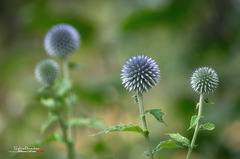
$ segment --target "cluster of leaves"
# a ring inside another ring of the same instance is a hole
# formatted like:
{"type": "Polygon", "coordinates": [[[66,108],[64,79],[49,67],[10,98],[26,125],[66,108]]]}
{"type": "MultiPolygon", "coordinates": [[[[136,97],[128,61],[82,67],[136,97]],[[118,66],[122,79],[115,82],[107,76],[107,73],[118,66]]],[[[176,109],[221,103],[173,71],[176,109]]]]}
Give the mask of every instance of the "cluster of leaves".
{"type": "MultiPolygon", "coordinates": [[[[169,134],[170,137],[176,142],[182,145],[180,146],[182,147],[190,147],[190,140],[187,138],[183,136],[178,133],[174,133],[176,134],[169,134]]],[[[197,124],[202,117],[203,119],[203,116],[200,117],[196,115],[193,115],[191,119],[189,128],[187,129],[189,130],[196,127],[197,124]]],[[[213,123],[207,122],[209,123],[201,124],[199,126],[199,130],[206,130],[210,131],[214,129],[215,127],[213,123]]],[[[215,104],[212,101],[207,98],[204,99],[205,103],[210,104],[215,104]]]]}
{"type": "MultiPolygon", "coordinates": [[[[140,128],[140,126],[135,126],[131,124],[127,125],[125,125],[121,123],[117,126],[112,126],[102,131],[95,134],[93,135],[98,135],[110,132],[117,131],[127,131],[141,133],[139,134],[145,135],[150,132],[145,131],[140,128]]],[[[146,110],[144,114],[144,116],[149,112],[151,114],[161,123],[165,124],[167,126],[162,117],[163,117],[164,114],[161,109],[152,109],[150,110],[146,110]]]]}
{"type": "MultiPolygon", "coordinates": [[[[48,118],[46,122],[41,126],[41,133],[44,133],[52,124],[61,120],[63,121],[64,129],[68,130],[67,129],[73,126],[85,126],[92,127],[101,128],[105,127],[103,123],[93,117],[88,118],[76,117],[72,118],[68,120],[62,120],[62,115],[64,112],[63,110],[68,108],[68,107],[76,105],[78,102],[78,98],[76,94],[72,92],[72,83],[66,78],[56,79],[54,86],[45,86],[39,89],[39,97],[42,105],[44,105],[49,110],[48,114],[48,118]]],[[[66,141],[63,134],[57,131],[55,131],[47,137],[47,138],[37,142],[32,145],[42,145],[53,141],[66,142],[66,141]]],[[[71,65],[74,69],[78,66],[74,64],[75,65],[71,65]]]]}
{"type": "MultiPolygon", "coordinates": [[[[163,141],[160,142],[152,151],[153,154],[165,148],[167,149],[176,148],[190,147],[190,140],[187,138],[178,133],[170,133],[169,135],[171,139],[163,141]]],[[[95,134],[93,135],[95,135],[105,134],[111,132],[117,132],[115,131],[122,132],[133,132],[141,134],[144,136],[149,133],[148,131],[144,131],[140,126],[134,125],[131,124],[127,125],[120,123],[120,124],[116,126],[112,126],[102,131],[95,134]]],[[[164,114],[161,109],[153,109],[149,110],[146,110],[144,114],[143,113],[144,117],[147,113],[149,113],[154,116],[157,121],[164,124],[167,128],[167,124],[164,122],[163,117],[164,114]]],[[[187,129],[189,130],[195,127],[199,120],[204,117],[199,117],[195,115],[193,115],[191,119],[189,128],[187,129]]],[[[209,122],[208,123],[199,125],[199,130],[213,130],[215,125],[209,122]]],[[[205,98],[204,101],[208,104],[212,104],[214,103],[207,98],[205,98]]],[[[149,152],[147,150],[144,154],[148,156],[149,156],[149,152]]],[[[135,98],[135,102],[138,102],[137,99],[138,98],[135,98]]]]}
{"type": "Polygon", "coordinates": [[[65,78],[61,78],[56,80],[54,85],[52,86],[46,85],[48,86],[43,86],[43,87],[39,89],[39,95],[41,103],[48,108],[52,110],[52,109],[56,109],[60,107],[68,106],[70,104],[76,104],[78,100],[76,95],[71,91],[72,87],[71,81],[65,78]]]}
{"type": "MultiPolygon", "coordinates": [[[[93,135],[107,134],[105,133],[113,132],[117,132],[115,131],[122,132],[133,132],[138,133],[144,136],[148,134],[149,132],[144,130],[139,126],[131,124],[127,125],[120,123],[120,124],[116,126],[112,126],[102,131],[95,134],[93,135]]],[[[170,149],[171,148],[180,148],[182,147],[178,145],[173,142],[173,140],[165,140],[167,141],[162,141],[157,145],[155,149],[152,150],[152,152],[153,154],[163,149],[164,148],[170,149]]],[[[146,110],[143,115],[145,116],[145,115],[149,113],[149,114],[153,115],[155,119],[159,122],[164,124],[167,128],[167,125],[163,119],[163,116],[164,114],[161,109],[152,109],[150,110],[146,110]]],[[[144,154],[148,156],[149,154],[150,153],[146,151],[144,154]]],[[[135,98],[135,102],[137,102],[137,98],[135,98]]]]}

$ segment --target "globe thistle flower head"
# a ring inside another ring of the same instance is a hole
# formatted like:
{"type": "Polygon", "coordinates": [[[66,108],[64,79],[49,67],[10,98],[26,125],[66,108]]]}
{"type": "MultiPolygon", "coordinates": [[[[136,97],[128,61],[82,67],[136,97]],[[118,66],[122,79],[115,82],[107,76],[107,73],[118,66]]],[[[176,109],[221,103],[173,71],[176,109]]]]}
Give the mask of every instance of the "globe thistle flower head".
{"type": "Polygon", "coordinates": [[[137,55],[139,56],[135,56],[128,60],[124,66],[123,67],[121,76],[122,82],[127,90],[132,91],[132,90],[138,93],[148,92],[152,87],[156,85],[160,78],[160,71],[155,61],[148,57],[143,55],[137,55]]]}
{"type": "Polygon", "coordinates": [[[48,59],[46,60],[44,60],[40,62],[36,65],[35,72],[36,79],[40,82],[44,83],[45,84],[53,84],[53,83],[58,76],[59,72],[59,66],[54,60],[48,59]]]}
{"type": "Polygon", "coordinates": [[[75,52],[78,47],[79,47],[80,43],[80,36],[78,32],[75,28],[70,25],[66,24],[60,24],[52,27],[48,32],[45,37],[44,44],[45,49],[48,54],[53,57],[64,58],[69,55],[75,52]]]}
{"type": "Polygon", "coordinates": [[[219,80],[217,73],[212,68],[206,67],[200,67],[202,68],[198,68],[193,74],[191,78],[191,85],[194,90],[195,91],[200,94],[205,93],[214,92],[215,90],[218,86],[219,80]]]}

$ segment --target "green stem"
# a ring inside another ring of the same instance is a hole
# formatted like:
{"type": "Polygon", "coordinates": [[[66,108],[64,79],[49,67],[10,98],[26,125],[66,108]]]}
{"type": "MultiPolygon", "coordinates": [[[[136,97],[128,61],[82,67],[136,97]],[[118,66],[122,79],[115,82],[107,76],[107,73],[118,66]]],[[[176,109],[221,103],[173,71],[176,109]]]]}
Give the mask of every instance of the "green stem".
{"type": "MultiPolygon", "coordinates": [[[[58,110],[57,104],[56,107],[52,110],[50,110],[58,116],[58,120],[60,124],[61,129],[63,134],[64,142],[66,146],[68,155],[68,159],[75,159],[75,155],[74,146],[72,141],[68,139],[67,131],[67,127],[58,110]]],[[[55,101],[56,99],[56,97],[53,89],[53,85],[50,86],[50,88],[52,97],[53,97],[55,101]]]]}
{"type": "Polygon", "coordinates": [[[188,153],[186,159],[189,159],[192,151],[194,147],[195,143],[199,130],[199,121],[202,115],[203,100],[204,96],[203,94],[204,93],[200,94],[200,97],[198,111],[198,115],[199,119],[196,125],[193,137],[191,143],[190,148],[189,146],[188,153]]]}
{"type": "MultiPolygon", "coordinates": [[[[146,120],[144,113],[144,109],[143,100],[142,93],[138,92],[137,97],[138,95],[138,102],[140,114],[142,122],[143,128],[143,130],[148,132],[146,120]]],[[[154,159],[154,158],[150,144],[149,134],[147,133],[146,132],[145,138],[146,140],[149,153],[149,155],[150,159],[154,159]]]]}
{"type": "Polygon", "coordinates": [[[63,74],[64,78],[69,79],[69,75],[68,62],[66,58],[64,58],[62,59],[63,67],[63,74]]]}
{"type": "MultiPolygon", "coordinates": [[[[65,58],[62,59],[63,67],[63,74],[64,78],[70,80],[69,70],[68,63],[67,59],[65,58]]],[[[73,106],[71,103],[72,102],[70,102],[68,110],[68,118],[71,119],[74,117],[74,113],[73,106]]],[[[76,137],[75,130],[75,126],[71,126],[70,129],[71,139],[74,145],[74,143],[76,137]]],[[[69,97],[69,92],[68,95],[69,97]]]]}
{"type": "Polygon", "coordinates": [[[59,121],[61,129],[63,133],[64,141],[66,144],[68,155],[68,159],[73,159],[75,158],[75,154],[73,145],[72,141],[69,140],[67,136],[67,129],[62,118],[59,116],[59,121]]]}

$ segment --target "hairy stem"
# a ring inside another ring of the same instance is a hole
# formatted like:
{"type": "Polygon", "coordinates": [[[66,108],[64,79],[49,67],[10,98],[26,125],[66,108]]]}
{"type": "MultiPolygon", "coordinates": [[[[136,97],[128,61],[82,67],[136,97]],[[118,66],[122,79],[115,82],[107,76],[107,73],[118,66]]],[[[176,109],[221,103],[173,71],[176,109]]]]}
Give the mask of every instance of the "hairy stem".
{"type": "MultiPolygon", "coordinates": [[[[56,107],[52,110],[50,110],[58,116],[58,120],[60,124],[60,127],[62,131],[65,145],[66,145],[68,157],[68,159],[75,159],[75,155],[74,146],[72,141],[68,139],[67,131],[67,127],[63,119],[62,118],[60,113],[59,113],[57,105],[54,106],[56,107]]],[[[52,97],[56,100],[56,97],[53,89],[53,85],[51,85],[50,88],[52,97]]]]}
{"type": "Polygon", "coordinates": [[[67,136],[67,129],[62,118],[60,117],[62,116],[59,116],[59,120],[58,118],[60,125],[61,129],[63,133],[64,141],[66,145],[68,154],[68,159],[73,159],[75,158],[75,154],[73,145],[72,141],[69,140],[67,136]]]}
{"type": "Polygon", "coordinates": [[[193,137],[191,143],[190,148],[189,146],[188,153],[186,159],[189,159],[192,151],[194,147],[195,143],[199,130],[199,122],[200,118],[202,115],[203,100],[204,96],[203,94],[204,93],[200,94],[200,98],[198,108],[198,115],[199,119],[196,125],[193,137]]]}
{"type": "MultiPolygon", "coordinates": [[[[63,67],[63,74],[64,78],[70,80],[69,70],[68,63],[67,59],[65,58],[62,59],[63,67]]],[[[68,108],[68,118],[71,119],[74,117],[74,113],[73,106],[71,103],[71,101],[68,108]]],[[[75,132],[75,126],[71,126],[70,129],[71,139],[74,145],[75,137],[76,137],[75,132]]],[[[69,97],[69,92],[68,95],[69,97]]]]}
{"type": "MultiPolygon", "coordinates": [[[[138,102],[140,114],[142,122],[143,128],[143,130],[148,132],[146,120],[144,113],[144,109],[143,100],[142,94],[138,92],[137,96],[138,98],[138,102]]],[[[154,158],[151,147],[150,142],[149,135],[150,134],[146,133],[145,138],[146,140],[149,153],[149,155],[150,159],[154,159],[154,158]]]]}

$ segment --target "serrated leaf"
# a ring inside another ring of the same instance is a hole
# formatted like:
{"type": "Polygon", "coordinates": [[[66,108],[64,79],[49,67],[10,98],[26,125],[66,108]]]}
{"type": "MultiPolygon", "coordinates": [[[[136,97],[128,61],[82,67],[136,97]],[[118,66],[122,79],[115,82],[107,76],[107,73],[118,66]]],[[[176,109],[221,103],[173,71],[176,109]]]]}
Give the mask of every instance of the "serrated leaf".
{"type": "Polygon", "coordinates": [[[214,102],[207,98],[204,98],[205,103],[210,104],[214,104],[214,102]]]}
{"type": "Polygon", "coordinates": [[[154,151],[155,151],[155,152],[164,148],[170,149],[173,148],[182,148],[182,147],[174,143],[173,140],[165,140],[167,141],[163,141],[158,144],[154,151]]]}
{"type": "Polygon", "coordinates": [[[182,136],[178,133],[176,134],[169,134],[170,137],[176,141],[180,143],[184,146],[188,146],[186,147],[190,146],[190,140],[183,136],[182,136]]]}
{"type": "Polygon", "coordinates": [[[106,126],[101,122],[101,121],[94,118],[72,118],[74,119],[70,119],[67,123],[68,128],[69,127],[74,126],[87,126],[91,127],[102,128],[106,126]]]}
{"type": "Polygon", "coordinates": [[[215,126],[213,123],[205,123],[207,124],[200,125],[200,130],[207,130],[211,131],[212,130],[216,127],[215,126]]]}
{"type": "Polygon", "coordinates": [[[55,104],[55,100],[52,98],[42,98],[40,101],[43,105],[49,108],[54,108],[56,103],[55,104]]]}
{"type": "Polygon", "coordinates": [[[161,109],[152,109],[150,110],[146,110],[144,114],[144,116],[149,112],[151,114],[156,118],[154,119],[158,119],[156,120],[162,123],[167,127],[167,125],[164,121],[162,117],[163,117],[164,114],[161,109]]]}
{"type": "MultiPolygon", "coordinates": [[[[166,140],[161,142],[160,142],[153,151],[152,153],[154,154],[155,153],[163,149],[164,148],[170,149],[173,148],[181,148],[183,147],[176,144],[171,140],[166,140]]],[[[147,151],[146,151],[143,153],[147,156],[149,156],[149,152],[147,151]]]]}
{"type": "Polygon", "coordinates": [[[71,89],[72,85],[69,79],[63,78],[61,79],[60,79],[55,82],[55,87],[54,85],[55,91],[57,96],[62,96],[66,94],[71,89]]]}
{"type": "Polygon", "coordinates": [[[188,130],[194,127],[197,123],[201,117],[197,116],[198,115],[193,115],[190,122],[190,126],[189,126],[188,130]]]}
{"type": "Polygon", "coordinates": [[[136,132],[141,134],[143,135],[147,135],[145,134],[149,132],[147,132],[142,130],[139,126],[135,126],[131,124],[127,125],[125,125],[121,123],[117,126],[112,126],[102,131],[95,134],[94,133],[94,137],[96,135],[98,135],[111,132],[118,131],[125,131],[136,132]]]}
{"type": "Polygon", "coordinates": [[[81,64],[78,62],[69,62],[68,67],[73,70],[79,70],[81,68],[81,64]]]}

